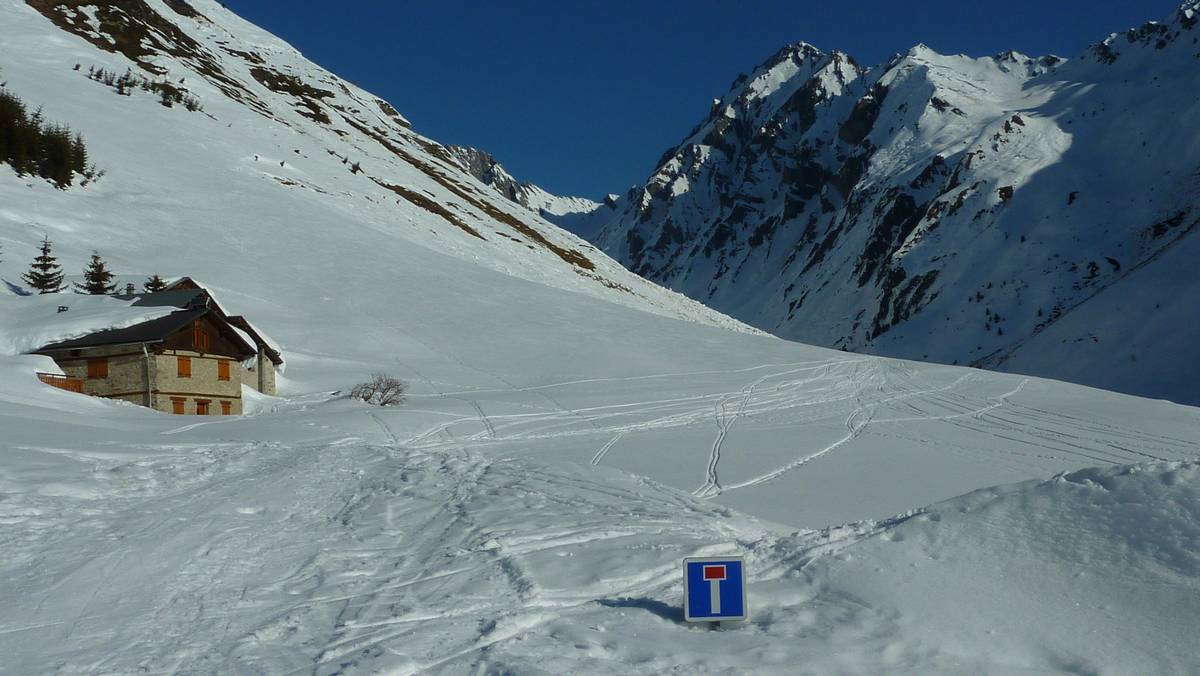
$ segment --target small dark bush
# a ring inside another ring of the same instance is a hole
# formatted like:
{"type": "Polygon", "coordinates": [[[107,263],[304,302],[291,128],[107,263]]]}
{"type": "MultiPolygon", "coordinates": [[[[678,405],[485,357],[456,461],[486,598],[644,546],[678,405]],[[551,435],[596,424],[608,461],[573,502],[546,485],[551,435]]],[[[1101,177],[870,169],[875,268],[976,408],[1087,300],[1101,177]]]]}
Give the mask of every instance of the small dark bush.
{"type": "Polygon", "coordinates": [[[380,406],[391,406],[398,405],[404,401],[406,388],[405,384],[398,379],[383,373],[374,373],[369,381],[355,385],[349,394],[350,398],[358,399],[367,403],[380,406]]]}

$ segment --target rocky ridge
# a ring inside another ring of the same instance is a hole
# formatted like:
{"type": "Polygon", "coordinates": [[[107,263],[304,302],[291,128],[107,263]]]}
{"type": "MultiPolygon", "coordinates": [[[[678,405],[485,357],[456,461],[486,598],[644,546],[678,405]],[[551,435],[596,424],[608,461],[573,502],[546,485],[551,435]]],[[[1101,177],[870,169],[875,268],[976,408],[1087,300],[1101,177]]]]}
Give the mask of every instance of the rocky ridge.
{"type": "MultiPolygon", "coordinates": [[[[1173,358],[1145,359],[1157,349],[1148,331],[1133,343],[1124,326],[1157,327],[1158,334],[1179,332],[1179,318],[1165,307],[1175,296],[1155,291],[1140,304],[1109,307],[1097,299],[1115,287],[1136,285],[1145,266],[1174,264],[1163,255],[1193,236],[1200,222],[1200,136],[1185,122],[1200,113],[1200,51],[1196,1],[1190,0],[1165,20],[1111,35],[1074,59],[1026,56],[1012,51],[980,58],[939,54],[922,44],[871,69],[838,51],[826,52],[804,43],[788,46],[736,82],[681,144],[666,153],[647,183],[630,191],[615,218],[594,237],[599,246],[638,273],[763,329],[796,340],[854,351],[1019,370],[1177,400],[1198,401],[1175,375],[1173,358]],[[1029,353],[1028,342],[1074,315],[1073,328],[1029,353]],[[1083,350],[1089,359],[1066,367],[1062,357],[1083,350]],[[1162,369],[1157,387],[1146,371],[1162,369]]],[[[1191,265],[1176,270],[1183,296],[1200,301],[1200,283],[1191,265]]]]}

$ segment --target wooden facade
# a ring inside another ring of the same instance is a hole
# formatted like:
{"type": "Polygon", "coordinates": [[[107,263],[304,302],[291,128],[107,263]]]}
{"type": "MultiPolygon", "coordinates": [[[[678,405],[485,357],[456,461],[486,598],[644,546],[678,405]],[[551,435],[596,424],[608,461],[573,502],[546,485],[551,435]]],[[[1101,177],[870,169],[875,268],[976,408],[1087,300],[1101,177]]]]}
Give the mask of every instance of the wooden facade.
{"type": "Polygon", "coordinates": [[[39,372],[37,375],[40,381],[51,386],[71,392],[80,393],[84,393],[84,380],[64,375],[39,372]]]}

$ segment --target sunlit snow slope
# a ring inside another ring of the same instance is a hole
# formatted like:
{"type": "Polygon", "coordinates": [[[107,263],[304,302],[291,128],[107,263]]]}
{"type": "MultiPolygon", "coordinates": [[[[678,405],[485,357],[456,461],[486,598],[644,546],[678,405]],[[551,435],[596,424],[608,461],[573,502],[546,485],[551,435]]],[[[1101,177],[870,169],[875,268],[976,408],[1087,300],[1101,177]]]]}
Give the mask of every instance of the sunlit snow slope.
{"type": "Polygon", "coordinates": [[[138,92],[126,98],[85,77],[88,66],[139,67],[59,28],[21,2],[0,0],[0,80],[47,116],[82,130],[104,178],[64,191],[0,168],[0,276],[14,283],[45,232],[73,273],[95,247],[122,273],[190,274],[279,343],[287,363],[279,398],[255,397],[246,417],[178,417],[44,387],[33,373],[54,368],[46,358],[18,355],[30,342],[92,326],[123,300],[0,294],[0,673],[610,673],[684,671],[958,673],[983,669],[1161,673],[1200,670],[1186,632],[1200,611],[1195,523],[1200,410],[1038,379],[850,354],[772,339],[635,278],[582,242],[521,211],[447,162],[395,118],[375,120],[399,154],[348,122],[321,123],[296,113],[294,98],[257,87],[241,52],[335,93],[314,103],[330,117],[374,102],[212,2],[112,3],[189,35],[267,109],[228,96],[180,56],[148,56],[202,99],[204,113],[165,107],[138,92]],[[703,553],[743,553],[750,563],[752,621],[719,634],[681,622],[679,559],[703,553]],[[376,369],[392,372],[411,386],[403,407],[375,409],[335,395],[376,369]],[[1098,629],[1067,635],[1071,623],[1098,629]],[[1106,466],[1051,480],[1054,473],[1106,466]]]}
{"type": "Polygon", "coordinates": [[[0,82],[49,121],[67,124],[87,138],[90,158],[105,175],[93,184],[64,193],[39,180],[18,180],[8,167],[0,166],[0,240],[5,250],[0,276],[16,283],[26,266],[26,252],[46,234],[71,273],[78,273],[91,249],[98,249],[118,273],[173,271],[266,299],[275,296],[274,287],[287,287],[314,302],[357,288],[346,276],[363,273],[387,289],[400,249],[461,259],[511,275],[673,316],[732,327],[738,323],[634,276],[581,240],[554,227],[473,179],[442,146],[417,134],[390,105],[310,63],[286,43],[246,23],[217,4],[133,0],[100,4],[4,0],[0,82]],[[128,97],[86,76],[92,68],[175,84],[200,100],[201,112],[160,105],[159,96],[135,88],[128,97]]]}

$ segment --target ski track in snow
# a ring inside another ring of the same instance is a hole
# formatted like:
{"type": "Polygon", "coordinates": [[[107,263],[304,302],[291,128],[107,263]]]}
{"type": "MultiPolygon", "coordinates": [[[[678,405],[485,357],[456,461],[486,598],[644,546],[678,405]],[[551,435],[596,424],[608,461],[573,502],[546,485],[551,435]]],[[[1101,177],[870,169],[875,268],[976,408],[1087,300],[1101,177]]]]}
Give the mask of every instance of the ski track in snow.
{"type": "Polygon", "coordinates": [[[1189,442],[1176,438],[1147,439],[1145,433],[1099,427],[1089,421],[1093,434],[1083,435],[1061,429],[1082,422],[1044,412],[1024,413],[1009,400],[1022,391],[1029,379],[1022,379],[1009,391],[977,401],[956,392],[977,378],[969,372],[944,385],[924,386],[910,368],[859,358],[820,362],[776,364],[726,371],[715,370],[673,374],[654,374],[629,378],[584,379],[512,389],[459,390],[435,396],[463,399],[475,412],[438,423],[401,442],[406,446],[430,450],[443,446],[440,436],[464,425],[473,428],[464,439],[469,443],[549,439],[606,433],[610,436],[588,461],[598,466],[615,445],[635,433],[698,425],[706,418],[717,428],[703,465],[704,482],[691,493],[709,500],[728,492],[762,485],[850,444],[868,429],[900,424],[942,423],[1027,446],[1055,452],[1046,459],[1063,458],[1110,464],[1173,457],[1189,442]],[[791,419],[811,424],[833,416],[829,412],[807,417],[805,410],[849,403],[842,436],[817,449],[802,449],[793,459],[748,478],[722,483],[718,474],[734,426],[745,417],[786,414],[791,419]],[[678,398],[624,401],[608,405],[568,407],[548,395],[547,391],[602,385],[617,387],[631,382],[732,374],[768,370],[736,391],[709,393],[678,398]],[[554,411],[485,414],[478,397],[493,399],[531,392],[554,402],[554,411]],[[816,383],[836,388],[840,377],[846,390],[825,398],[806,388],[816,383]],[[1130,443],[1126,447],[1111,442],[1114,436],[1130,443]],[[1019,420],[1000,415],[1002,407],[1019,420]],[[900,415],[880,416],[884,408],[900,415]],[[1148,448],[1162,448],[1166,453],[1153,453],[1148,448]]]}
{"type": "MultiPolygon", "coordinates": [[[[28,638],[48,633],[54,662],[84,671],[186,673],[490,672],[504,663],[497,655],[522,638],[591,623],[605,607],[670,607],[677,591],[678,556],[749,549],[756,584],[784,579],[900,523],[906,518],[784,535],[749,520],[732,529],[719,499],[777,482],[822,458],[851,447],[869,431],[914,434],[934,424],[1012,440],[998,456],[1026,463],[1061,453],[1075,460],[1116,462],[1179,454],[1189,441],[1058,414],[1018,402],[1030,380],[1009,379],[1009,390],[987,394],[973,372],[943,372],[941,383],[903,364],[858,358],[745,369],[755,377],[733,389],[720,380],[698,388],[657,387],[683,396],[642,397],[622,378],[546,386],[556,404],[521,397],[536,388],[434,397],[464,405],[454,417],[422,427],[399,426],[407,415],[441,417],[449,410],[397,407],[366,412],[366,428],[341,428],[360,416],[313,419],[322,404],[309,400],[277,403],[276,415],[292,415],[338,439],[329,443],[186,445],[143,461],[139,474],[112,473],[101,459],[95,472],[114,481],[114,508],[74,525],[68,512],[40,517],[58,536],[45,540],[36,559],[13,563],[6,577],[35,589],[0,627],[0,651],[21,653],[28,638]],[[694,455],[708,479],[693,495],[625,474],[592,477],[614,446],[645,433],[692,428],[709,432],[718,427],[710,445],[694,455]],[[736,470],[754,451],[738,442],[737,430],[772,420],[843,427],[838,439],[743,479],[721,481],[717,469],[736,470]],[[579,466],[537,465],[488,451],[494,445],[550,439],[570,443],[599,435],[608,440],[579,466]],[[594,569],[569,565],[580,557],[639,556],[639,565],[594,569]],[[137,598],[113,597],[142,578],[171,580],[137,598]],[[72,661],[118,644],[130,647],[97,662],[72,661]],[[153,471],[170,478],[146,493],[140,482],[153,471]],[[378,429],[379,444],[363,443],[361,432],[378,429]]],[[[167,428],[177,438],[209,428],[167,428]]]]}
{"type": "MultiPolygon", "coordinates": [[[[718,431],[711,448],[705,482],[692,493],[699,497],[711,497],[722,493],[717,471],[721,456],[721,451],[725,441],[737,420],[743,416],[758,387],[767,381],[803,371],[811,370],[815,367],[809,366],[763,376],[752,382],[736,395],[726,397],[719,401],[715,408],[715,420],[718,431]],[[731,416],[727,410],[728,403],[735,399],[740,401],[736,410],[731,416]]],[[[795,388],[828,376],[828,365],[821,368],[818,375],[787,383],[790,388],[795,388]]]]}
{"type": "Polygon", "coordinates": [[[618,432],[616,435],[602,446],[593,457],[591,461],[591,465],[596,466],[600,464],[609,452],[617,443],[623,435],[623,432],[618,432]]]}

